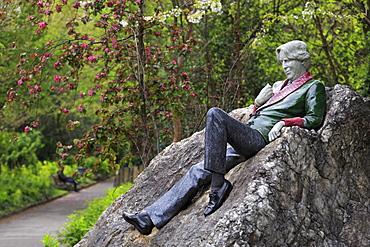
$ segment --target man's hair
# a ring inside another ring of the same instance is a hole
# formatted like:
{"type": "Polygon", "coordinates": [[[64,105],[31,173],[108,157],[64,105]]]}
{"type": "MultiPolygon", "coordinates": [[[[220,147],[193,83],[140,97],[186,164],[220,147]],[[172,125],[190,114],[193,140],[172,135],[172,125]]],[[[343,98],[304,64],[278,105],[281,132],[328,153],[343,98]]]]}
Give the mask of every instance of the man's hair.
{"type": "Polygon", "coordinates": [[[280,63],[279,58],[280,52],[284,52],[288,57],[286,58],[292,59],[299,60],[305,63],[303,65],[307,71],[310,69],[311,65],[310,54],[308,50],[308,47],[305,42],[299,40],[295,40],[284,44],[280,46],[276,49],[276,53],[277,59],[280,63]]]}

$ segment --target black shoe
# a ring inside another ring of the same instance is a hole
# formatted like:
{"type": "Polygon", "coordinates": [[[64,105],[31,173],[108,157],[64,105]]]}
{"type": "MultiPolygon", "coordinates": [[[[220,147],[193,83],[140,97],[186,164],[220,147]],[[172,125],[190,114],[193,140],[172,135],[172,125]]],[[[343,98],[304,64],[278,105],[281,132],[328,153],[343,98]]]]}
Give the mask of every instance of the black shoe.
{"type": "Polygon", "coordinates": [[[233,188],[233,187],[229,181],[225,179],[224,182],[224,183],[220,189],[216,191],[212,191],[210,195],[210,200],[208,205],[204,213],[205,216],[207,216],[211,214],[221,207],[221,206],[227,198],[233,188]]]}
{"type": "Polygon", "coordinates": [[[145,212],[133,214],[125,212],[123,214],[123,218],[129,223],[133,225],[140,233],[144,235],[150,235],[154,226],[154,225],[148,214],[145,212]]]}

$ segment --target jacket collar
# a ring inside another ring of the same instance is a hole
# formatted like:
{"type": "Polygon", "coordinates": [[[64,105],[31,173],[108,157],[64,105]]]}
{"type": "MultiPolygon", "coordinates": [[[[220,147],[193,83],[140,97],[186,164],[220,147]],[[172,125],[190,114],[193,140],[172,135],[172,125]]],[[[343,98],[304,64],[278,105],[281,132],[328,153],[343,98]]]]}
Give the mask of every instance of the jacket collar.
{"type": "Polygon", "coordinates": [[[306,72],[306,73],[302,75],[297,79],[294,81],[289,85],[285,87],[286,84],[288,83],[289,79],[287,79],[283,82],[281,87],[280,90],[275,93],[274,94],[265,104],[256,109],[256,111],[258,111],[280,101],[296,90],[308,81],[312,79],[314,79],[313,78],[310,73],[311,72],[306,72]]]}

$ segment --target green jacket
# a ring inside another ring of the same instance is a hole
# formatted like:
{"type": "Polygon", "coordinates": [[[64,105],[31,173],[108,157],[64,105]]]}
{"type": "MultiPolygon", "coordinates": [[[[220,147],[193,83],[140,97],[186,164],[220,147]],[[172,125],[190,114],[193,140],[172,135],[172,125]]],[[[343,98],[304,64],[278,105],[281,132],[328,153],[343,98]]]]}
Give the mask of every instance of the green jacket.
{"type": "Polygon", "coordinates": [[[312,79],[308,71],[306,74],[305,74],[288,86],[282,86],[286,82],[276,82],[273,87],[275,88],[274,96],[267,102],[259,108],[255,108],[254,113],[247,123],[250,127],[259,131],[263,136],[266,142],[269,144],[268,135],[273,126],[279,121],[283,120],[285,122],[285,126],[299,126],[309,129],[318,128],[323,120],[326,104],[325,86],[320,81],[312,79]]]}

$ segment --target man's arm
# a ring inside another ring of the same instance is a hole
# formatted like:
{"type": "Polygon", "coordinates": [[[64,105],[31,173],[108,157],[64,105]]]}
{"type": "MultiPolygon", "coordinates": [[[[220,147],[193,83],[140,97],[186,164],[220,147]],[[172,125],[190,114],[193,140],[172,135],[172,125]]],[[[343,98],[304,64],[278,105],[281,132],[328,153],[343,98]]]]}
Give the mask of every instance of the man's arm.
{"type": "Polygon", "coordinates": [[[319,127],[323,119],[326,106],[326,99],[325,86],[320,82],[311,86],[308,91],[305,98],[305,109],[306,115],[303,117],[286,118],[281,120],[285,122],[285,126],[297,126],[306,128],[311,129],[319,127]]]}

